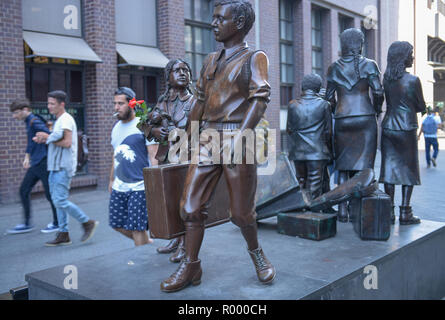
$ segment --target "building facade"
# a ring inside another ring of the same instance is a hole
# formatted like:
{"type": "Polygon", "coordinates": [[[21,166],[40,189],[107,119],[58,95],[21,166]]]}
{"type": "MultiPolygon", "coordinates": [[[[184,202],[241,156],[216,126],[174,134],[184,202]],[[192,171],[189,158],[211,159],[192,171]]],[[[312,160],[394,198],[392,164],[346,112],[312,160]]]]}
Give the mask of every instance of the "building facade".
{"type": "Polygon", "coordinates": [[[421,79],[426,103],[430,107],[436,108],[444,118],[445,96],[445,0],[434,0],[418,1],[413,1],[408,1],[400,2],[398,9],[400,18],[396,29],[397,33],[396,37],[401,40],[410,42],[414,47],[415,61],[411,71],[421,79]]]}
{"type": "MultiPolygon", "coordinates": [[[[26,144],[24,125],[13,121],[8,105],[16,98],[28,97],[35,112],[50,118],[46,108],[46,95],[49,90],[63,89],[69,94],[68,111],[75,117],[78,127],[90,137],[88,166],[74,177],[72,187],[96,185],[102,188],[108,184],[112,155],[110,132],[113,125],[113,92],[119,86],[131,86],[140,98],[153,105],[165,87],[163,69],[169,59],[181,57],[190,63],[196,80],[205,57],[209,52],[219,49],[211,31],[213,0],[11,0],[0,2],[0,172],[0,203],[18,201],[18,188],[25,172],[22,165],[26,144]]],[[[271,101],[266,112],[266,117],[272,128],[277,130],[277,151],[286,150],[286,138],[278,133],[285,129],[288,102],[299,96],[301,79],[307,73],[315,72],[325,78],[328,66],[340,56],[339,33],[350,27],[362,28],[366,38],[364,54],[377,61],[383,70],[388,46],[399,34],[394,30],[399,8],[397,0],[331,0],[250,0],[256,12],[256,21],[247,39],[248,45],[256,50],[264,50],[268,55],[270,64],[269,79],[272,89],[271,101]]],[[[39,191],[42,187],[36,186],[35,191],[39,191]]]]}

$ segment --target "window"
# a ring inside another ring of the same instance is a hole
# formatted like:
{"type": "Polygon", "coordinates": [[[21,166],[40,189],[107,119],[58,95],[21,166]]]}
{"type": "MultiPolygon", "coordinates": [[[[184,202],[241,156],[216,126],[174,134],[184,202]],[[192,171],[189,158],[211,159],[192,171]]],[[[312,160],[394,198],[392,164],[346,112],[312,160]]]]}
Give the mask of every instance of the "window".
{"type": "Polygon", "coordinates": [[[339,14],[339,18],[338,25],[339,29],[338,31],[339,37],[339,56],[341,56],[341,44],[340,37],[342,32],[350,28],[352,28],[354,23],[354,19],[350,17],[349,17],[339,14]]]}
{"type": "Polygon", "coordinates": [[[212,31],[211,27],[212,17],[213,0],[184,0],[185,12],[185,44],[186,54],[185,59],[191,66],[193,73],[192,77],[196,80],[200,73],[206,55],[214,50],[214,40],[212,36],[212,31]]]}
{"type": "Polygon", "coordinates": [[[365,57],[372,59],[375,59],[374,48],[375,35],[375,31],[372,29],[368,29],[366,28],[362,25],[361,29],[363,33],[365,38],[362,55],[365,57]]]}
{"type": "Polygon", "coordinates": [[[281,81],[280,94],[281,106],[288,106],[289,101],[293,99],[294,81],[294,62],[293,53],[294,49],[293,44],[293,17],[292,2],[288,0],[280,0],[279,15],[280,13],[280,83],[281,81]]]}
{"type": "Polygon", "coordinates": [[[142,67],[134,67],[128,66],[126,67],[119,67],[118,76],[118,85],[119,87],[123,86],[131,88],[135,91],[137,99],[142,99],[146,101],[147,105],[152,106],[156,104],[159,93],[159,74],[151,69],[142,67]]]}
{"type": "Polygon", "coordinates": [[[319,9],[312,9],[311,14],[312,36],[312,72],[323,76],[323,59],[322,36],[322,11],[319,9]]]}
{"type": "Polygon", "coordinates": [[[48,120],[55,118],[48,113],[47,104],[47,96],[48,92],[56,90],[64,90],[67,94],[67,98],[66,109],[75,119],[78,130],[85,131],[85,123],[84,114],[85,102],[84,85],[85,81],[84,76],[84,66],[81,61],[35,56],[29,46],[24,43],[26,96],[30,101],[34,113],[39,114],[48,120]]]}

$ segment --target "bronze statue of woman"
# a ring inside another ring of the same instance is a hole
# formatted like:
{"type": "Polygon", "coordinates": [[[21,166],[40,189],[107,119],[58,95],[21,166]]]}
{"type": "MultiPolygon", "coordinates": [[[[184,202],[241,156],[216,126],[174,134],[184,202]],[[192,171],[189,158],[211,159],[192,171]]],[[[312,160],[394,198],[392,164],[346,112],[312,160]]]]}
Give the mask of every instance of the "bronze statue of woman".
{"type": "MultiPolygon", "coordinates": [[[[341,47],[342,57],[328,68],[327,81],[326,100],[330,101],[334,114],[335,121],[334,134],[334,149],[335,167],[339,172],[339,184],[344,183],[357,172],[369,168],[373,168],[374,164],[377,146],[377,121],[376,117],[381,111],[381,107],[384,99],[383,90],[380,79],[380,72],[376,62],[361,56],[364,42],[364,36],[360,29],[352,28],[344,31],[341,35],[341,47]],[[370,88],[373,96],[372,102],[369,94],[370,88]]],[[[348,222],[347,202],[339,203],[338,218],[339,222],[348,222]]]]}
{"type": "Polygon", "coordinates": [[[420,218],[413,216],[410,200],[414,185],[420,185],[417,137],[416,135],[418,126],[416,113],[425,111],[425,103],[421,83],[418,77],[410,74],[405,70],[413,66],[413,47],[410,43],[402,41],[396,41],[389,48],[387,60],[387,67],[384,77],[384,86],[387,105],[387,110],[382,123],[382,129],[381,152],[382,156],[380,177],[379,182],[384,183],[385,192],[391,197],[393,203],[392,218],[392,223],[395,223],[394,202],[395,185],[402,185],[402,202],[399,219],[400,225],[415,224],[420,223],[420,218]]]}
{"type": "MultiPolygon", "coordinates": [[[[189,123],[189,115],[195,101],[196,101],[191,91],[191,76],[192,72],[188,63],[181,59],[174,59],[169,61],[165,69],[165,78],[167,86],[165,93],[161,95],[150,119],[152,128],[147,138],[152,140],[152,138],[161,143],[156,156],[160,164],[167,163],[169,158],[168,154],[170,147],[168,141],[169,133],[176,128],[186,130],[189,123]]],[[[173,239],[167,246],[156,249],[160,253],[167,253],[176,252],[168,259],[172,262],[180,262],[185,253],[184,242],[184,235],[173,239]]]]}

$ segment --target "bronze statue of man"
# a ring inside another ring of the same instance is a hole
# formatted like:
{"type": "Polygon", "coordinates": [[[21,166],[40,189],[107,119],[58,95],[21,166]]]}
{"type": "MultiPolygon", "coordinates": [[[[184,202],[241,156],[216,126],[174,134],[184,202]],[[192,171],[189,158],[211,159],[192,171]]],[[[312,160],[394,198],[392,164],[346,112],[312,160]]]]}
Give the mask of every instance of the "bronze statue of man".
{"type": "Polygon", "coordinates": [[[384,183],[385,191],[391,198],[393,203],[392,218],[392,223],[395,223],[394,202],[395,185],[402,185],[402,203],[400,210],[399,223],[403,225],[420,223],[420,218],[413,216],[410,200],[414,185],[420,185],[417,137],[417,112],[424,112],[426,108],[420,80],[417,76],[409,74],[405,69],[413,66],[413,47],[410,43],[402,41],[396,41],[389,48],[387,60],[387,67],[384,77],[384,86],[387,105],[387,110],[382,125],[381,153],[382,157],[380,177],[379,182],[384,183]]]}
{"type": "Polygon", "coordinates": [[[325,176],[325,170],[328,163],[332,158],[331,147],[332,121],[332,114],[329,102],[328,102],[318,95],[322,85],[322,79],[317,73],[304,76],[302,83],[302,97],[297,101],[291,101],[288,109],[287,130],[289,137],[289,160],[294,161],[296,170],[297,179],[299,180],[300,186],[309,192],[311,199],[318,198],[322,193],[325,176]]]}
{"type": "MultiPolygon", "coordinates": [[[[189,117],[192,107],[196,100],[193,95],[190,88],[192,71],[188,63],[181,59],[174,59],[169,61],[165,68],[165,79],[167,86],[165,93],[161,95],[151,117],[151,129],[147,138],[151,139],[153,138],[160,143],[156,157],[161,164],[168,163],[168,159],[175,158],[168,154],[172,144],[176,143],[176,141],[168,142],[169,133],[175,129],[179,129],[186,130],[189,124],[189,117]]],[[[172,262],[180,262],[185,255],[184,236],[181,236],[174,239],[164,247],[156,248],[159,253],[175,253],[168,259],[172,262]]]]}
{"type": "MultiPolygon", "coordinates": [[[[381,113],[381,109],[384,99],[383,90],[380,79],[380,71],[375,61],[366,58],[361,55],[364,42],[364,36],[360,29],[352,28],[344,31],[341,35],[341,43],[342,57],[331,65],[328,70],[327,81],[326,99],[331,102],[335,120],[334,137],[335,168],[339,171],[339,185],[343,183],[358,171],[374,167],[377,145],[377,121],[376,116],[381,113]],[[371,89],[374,101],[370,100],[369,89],[371,89]]],[[[348,222],[347,202],[339,203],[338,222],[348,222]]]]}
{"type": "MultiPolygon", "coordinates": [[[[207,56],[196,85],[197,101],[191,113],[190,121],[199,121],[200,129],[213,129],[222,134],[223,130],[232,129],[240,129],[233,139],[236,146],[241,140],[243,130],[254,129],[264,113],[270,98],[270,86],[268,82],[268,58],[263,51],[251,51],[244,40],[255,20],[254,10],[248,0],[216,0],[214,8],[212,26],[216,40],[223,43],[224,48],[207,56]]],[[[257,179],[256,164],[191,164],[188,171],[181,201],[181,216],[184,221],[186,233],[185,237],[186,255],[175,272],[161,283],[161,291],[170,292],[181,290],[190,284],[197,285],[201,282],[202,269],[198,256],[204,233],[204,221],[207,215],[207,209],[213,192],[221,176],[226,180],[230,198],[231,221],[241,228],[241,232],[247,243],[248,251],[253,261],[259,280],[264,283],[271,283],[275,276],[275,269],[265,256],[258,242],[255,206],[255,198],[257,179]]],[[[200,144],[201,149],[206,145],[200,144]]]]}

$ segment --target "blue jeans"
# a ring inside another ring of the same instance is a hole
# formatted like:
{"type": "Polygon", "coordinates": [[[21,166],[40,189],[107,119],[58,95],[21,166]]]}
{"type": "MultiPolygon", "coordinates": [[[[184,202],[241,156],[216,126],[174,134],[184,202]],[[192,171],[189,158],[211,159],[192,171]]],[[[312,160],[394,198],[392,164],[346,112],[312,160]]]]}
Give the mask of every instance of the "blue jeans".
{"type": "Polygon", "coordinates": [[[89,218],[80,208],[73,203],[68,200],[71,177],[68,176],[67,171],[63,169],[59,171],[50,171],[48,180],[49,182],[51,196],[53,203],[56,208],[60,232],[68,232],[68,222],[69,214],[81,223],[88,222],[89,218]]]}
{"type": "Polygon", "coordinates": [[[437,138],[425,138],[426,159],[426,161],[429,166],[431,161],[430,150],[432,145],[434,151],[433,154],[433,159],[436,159],[438,155],[439,150],[439,146],[437,138]]]}

